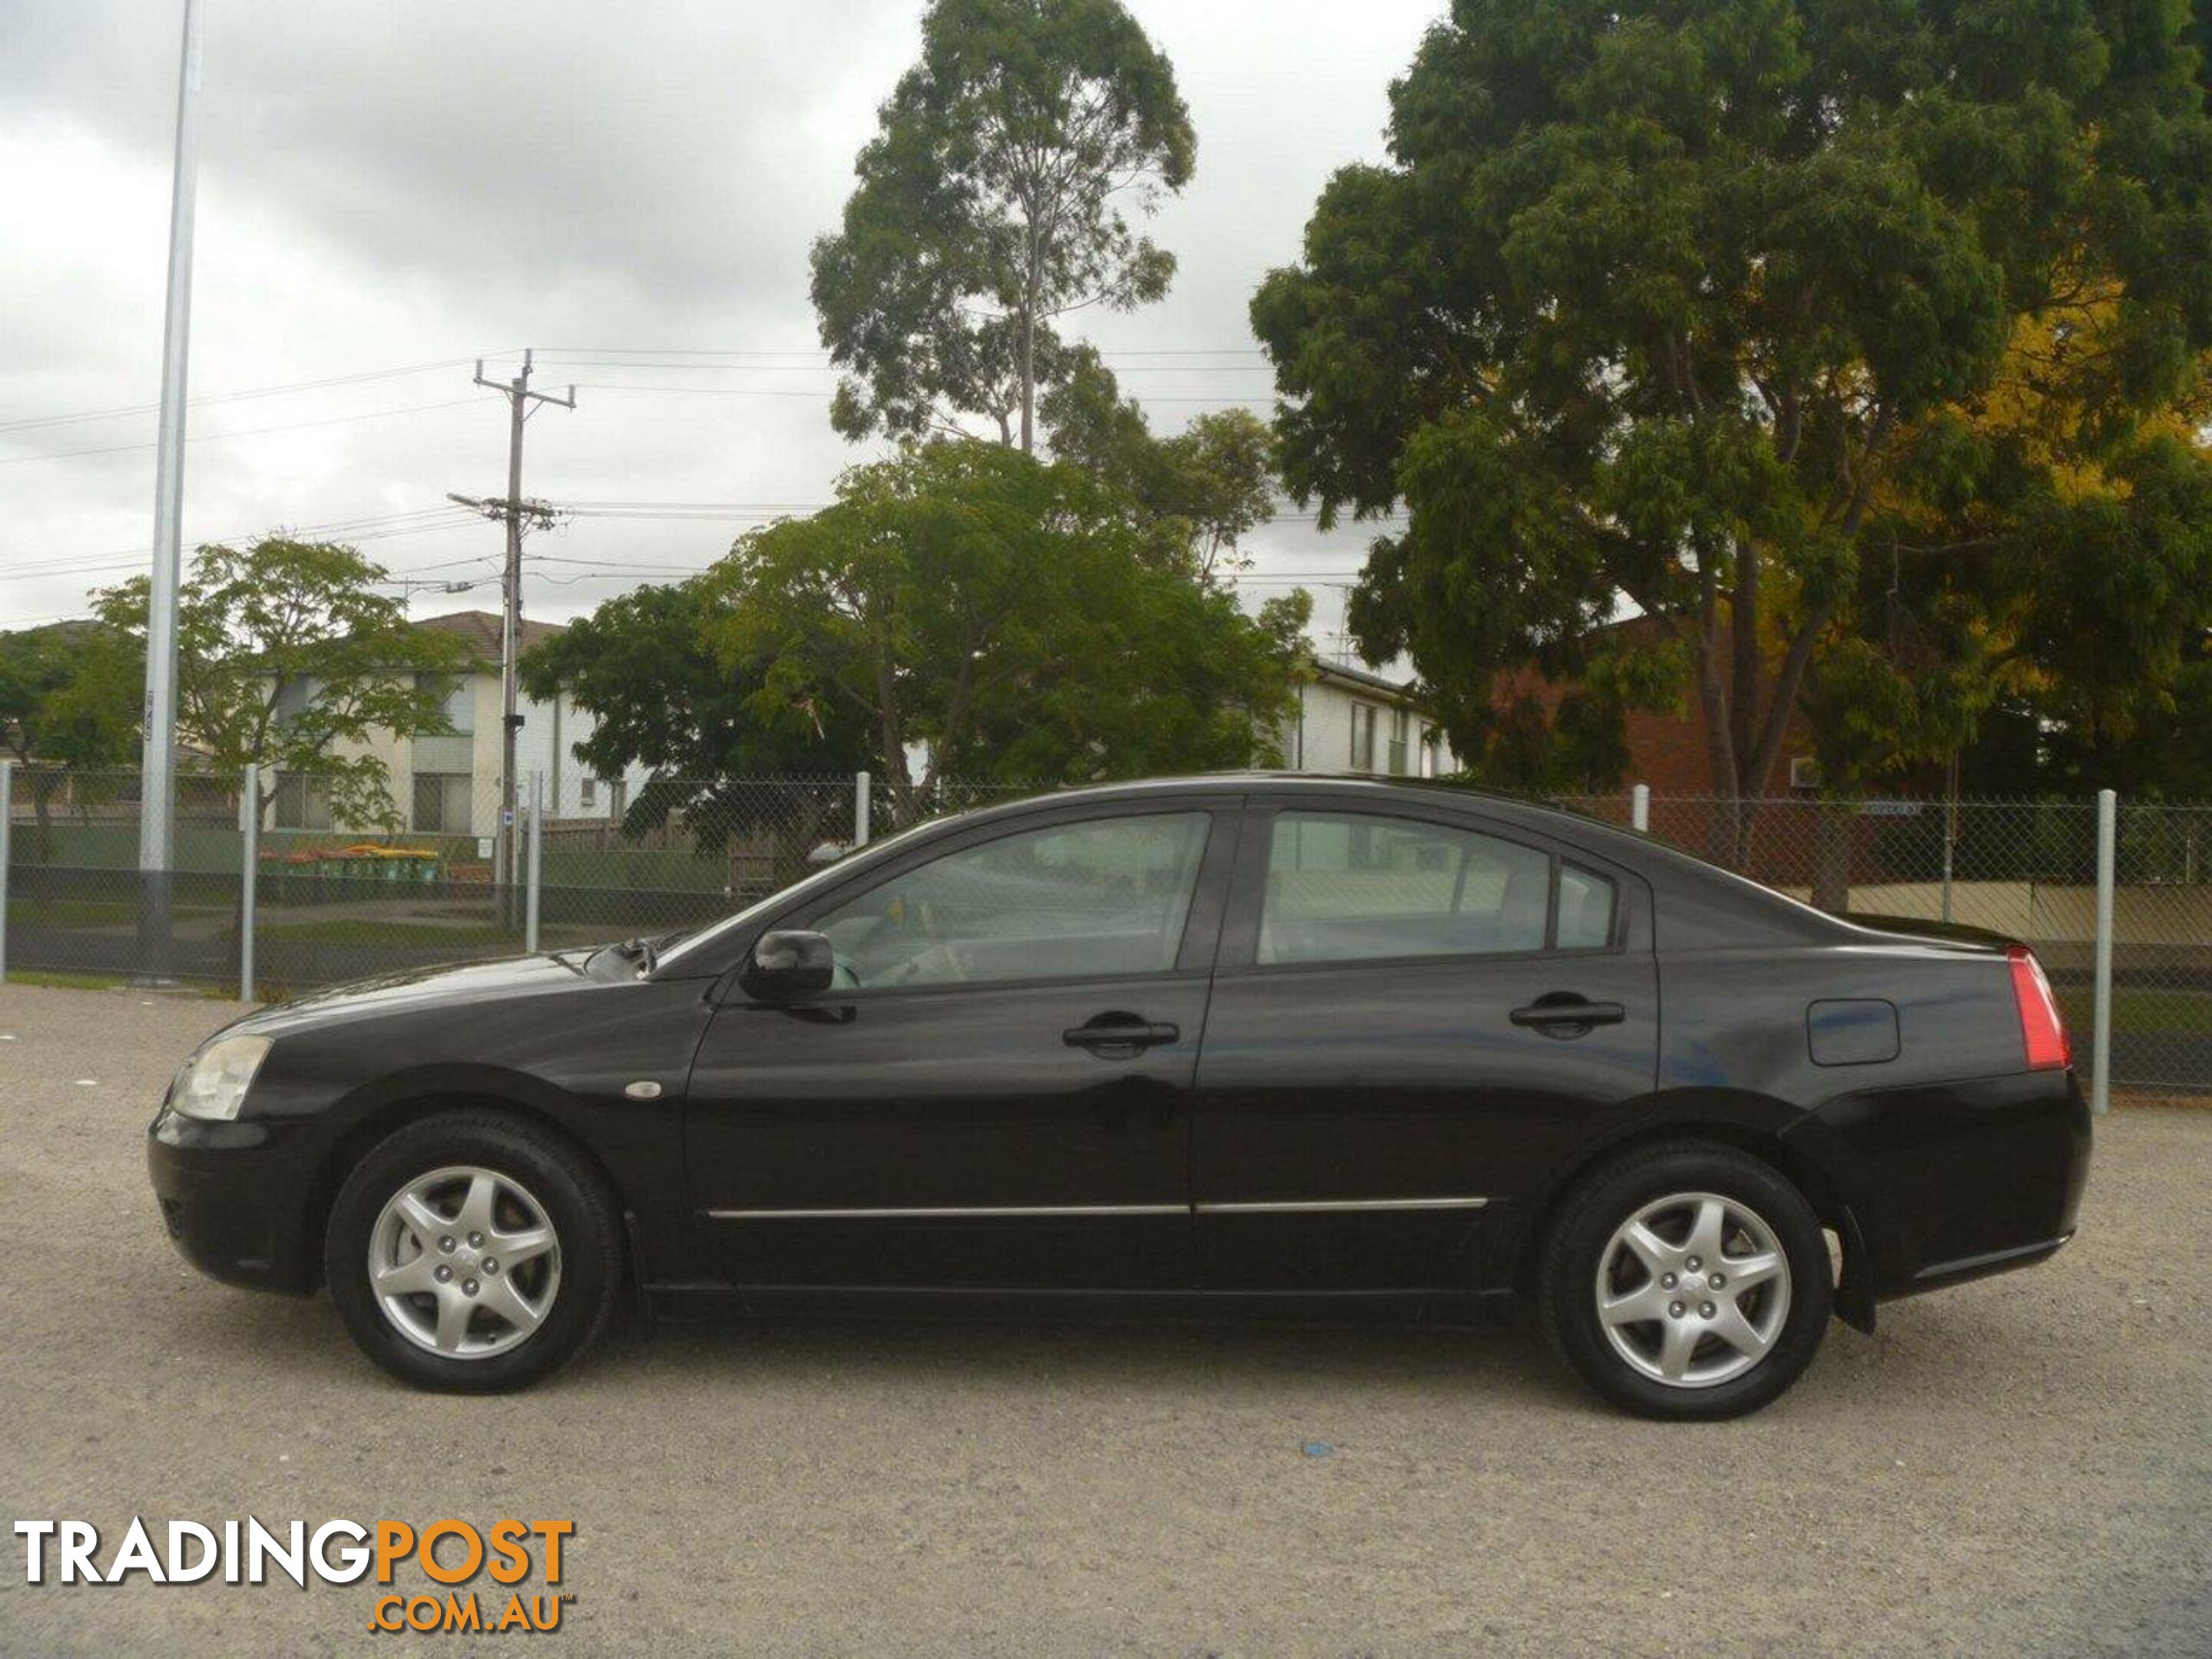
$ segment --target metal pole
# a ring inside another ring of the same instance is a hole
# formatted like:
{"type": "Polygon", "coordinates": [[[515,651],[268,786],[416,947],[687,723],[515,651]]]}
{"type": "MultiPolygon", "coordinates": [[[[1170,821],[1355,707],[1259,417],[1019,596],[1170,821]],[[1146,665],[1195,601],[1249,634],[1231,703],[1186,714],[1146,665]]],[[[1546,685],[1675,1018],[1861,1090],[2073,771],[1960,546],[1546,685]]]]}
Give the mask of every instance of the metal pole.
{"type": "Polygon", "coordinates": [[[539,920],[542,875],[544,796],[544,773],[532,769],[531,781],[525,915],[525,951],[534,955],[539,949],[539,920]]]}
{"type": "Polygon", "coordinates": [[[1955,749],[1950,757],[1947,772],[1942,878],[1942,920],[1947,924],[1953,921],[1954,859],[1958,818],[1958,755],[1955,749]]]}
{"type": "Polygon", "coordinates": [[[184,0],[181,56],[173,155],[171,228],[167,280],[153,556],[149,580],[142,762],[139,863],[145,904],[141,907],[142,966],[156,975],[167,972],[169,949],[169,882],[174,848],[173,805],[178,602],[181,563],[181,509],[202,57],[199,0],[184,0]]]}
{"type": "Polygon", "coordinates": [[[258,883],[258,832],[261,811],[258,763],[249,763],[245,766],[241,783],[241,890],[240,940],[240,1000],[245,1003],[255,1000],[255,939],[258,883]]]}
{"type": "Polygon", "coordinates": [[[2110,1064],[2117,827],[2117,795],[2112,789],[2103,789],[2097,795],[2097,879],[2094,955],[2094,1002],[2092,1069],[2092,1109],[2100,1115],[2108,1110],[2110,1099],[2110,1064]]]}
{"type": "Polygon", "coordinates": [[[1650,793],[1648,784],[1638,783],[1632,787],[1631,801],[1632,829],[1639,833],[1649,833],[1650,793]]]}
{"type": "Polygon", "coordinates": [[[5,982],[6,944],[14,762],[0,759],[0,982],[5,982]]]}
{"type": "Polygon", "coordinates": [[[528,387],[532,354],[526,349],[522,368],[512,383],[509,467],[506,519],[507,540],[502,582],[503,596],[501,660],[502,738],[500,879],[511,885],[515,873],[513,828],[517,806],[518,674],[521,613],[521,470],[528,387]]]}
{"type": "Polygon", "coordinates": [[[854,844],[855,848],[865,846],[870,838],[872,776],[868,770],[860,770],[855,776],[854,844]]]}

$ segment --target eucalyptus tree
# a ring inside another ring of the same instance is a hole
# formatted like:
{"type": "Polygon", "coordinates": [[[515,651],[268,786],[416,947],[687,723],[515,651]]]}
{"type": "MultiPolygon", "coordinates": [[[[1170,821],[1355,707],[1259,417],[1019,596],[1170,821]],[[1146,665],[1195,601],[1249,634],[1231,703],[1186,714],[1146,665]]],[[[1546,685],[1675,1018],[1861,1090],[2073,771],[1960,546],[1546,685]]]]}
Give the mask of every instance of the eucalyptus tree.
{"type": "Polygon", "coordinates": [[[1137,228],[1164,195],[1180,191],[1193,173],[1195,137],[1169,61],[1116,0],[933,0],[924,18],[921,56],[879,111],[879,134],[862,149],[841,228],[813,247],[811,294],[834,363],[848,371],[833,404],[833,424],[851,439],[880,429],[902,438],[957,433],[963,417],[990,421],[1003,441],[1035,449],[1039,388],[1060,383],[1069,362],[1054,320],[1084,307],[1127,310],[1163,296],[1175,271],[1174,258],[1137,228]]]}

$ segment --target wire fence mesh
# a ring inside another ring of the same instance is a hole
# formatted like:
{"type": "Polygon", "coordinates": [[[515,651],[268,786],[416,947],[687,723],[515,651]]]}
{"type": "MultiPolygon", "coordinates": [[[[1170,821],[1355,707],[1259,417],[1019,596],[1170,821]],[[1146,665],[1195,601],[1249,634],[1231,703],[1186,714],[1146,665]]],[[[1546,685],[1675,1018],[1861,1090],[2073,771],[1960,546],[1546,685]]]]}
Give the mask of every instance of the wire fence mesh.
{"type": "MultiPolygon", "coordinates": [[[[337,809],[317,778],[266,774],[258,781],[252,936],[256,990],[270,996],[422,965],[516,953],[528,945],[557,950],[698,927],[767,896],[857,845],[914,822],[1036,793],[1030,787],[953,780],[900,788],[850,775],[698,780],[533,777],[508,823],[495,775],[416,775],[374,811],[337,809]],[[538,803],[534,882],[530,854],[532,799],[538,803]]],[[[1648,833],[1827,910],[1986,928],[2033,945],[2051,976],[2084,1055],[2094,1036],[2098,830],[2092,801],[1652,798],[1648,833]]],[[[225,986],[239,983],[246,815],[240,779],[180,774],[173,869],[159,878],[138,871],[139,794],[137,774],[15,768],[10,801],[4,938],[9,969],[127,978],[149,971],[225,986]],[[167,933],[149,928],[166,902],[167,933]]],[[[2117,820],[2110,1076],[2121,1086],[2212,1091],[2212,805],[2122,803],[2117,820]]],[[[1558,803],[1624,827],[1633,822],[1632,795],[1569,798],[1558,803]]]]}

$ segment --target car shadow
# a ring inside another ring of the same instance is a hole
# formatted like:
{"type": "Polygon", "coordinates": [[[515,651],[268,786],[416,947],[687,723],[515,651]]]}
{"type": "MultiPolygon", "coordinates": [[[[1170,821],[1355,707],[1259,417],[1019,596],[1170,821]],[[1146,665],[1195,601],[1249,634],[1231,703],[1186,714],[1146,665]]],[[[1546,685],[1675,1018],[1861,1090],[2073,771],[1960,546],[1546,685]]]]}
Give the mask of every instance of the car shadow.
{"type": "MultiPolygon", "coordinates": [[[[1411,1400],[1438,1394],[1593,1419],[1617,1415],[1583,1386],[1534,1332],[1518,1328],[1283,1322],[795,1316],[646,1323],[626,1311],[597,1346],[538,1388],[560,1393],[640,1388],[687,1392],[705,1388],[931,1389],[955,1387],[969,1393],[1106,1389],[1123,1396],[1281,1394],[1344,1389],[1411,1400]]],[[[2046,1352],[2034,1321],[1963,1296],[1904,1304],[1872,1340],[1837,1324],[1808,1374],[1784,1403],[1847,1402],[1855,1409],[1943,1393],[1975,1399],[2046,1352]]],[[[325,1296],[301,1299],[240,1292],[189,1298],[179,1309],[172,1341],[208,1352],[247,1355],[262,1376],[276,1367],[299,1388],[392,1386],[358,1353],[325,1296]]]]}

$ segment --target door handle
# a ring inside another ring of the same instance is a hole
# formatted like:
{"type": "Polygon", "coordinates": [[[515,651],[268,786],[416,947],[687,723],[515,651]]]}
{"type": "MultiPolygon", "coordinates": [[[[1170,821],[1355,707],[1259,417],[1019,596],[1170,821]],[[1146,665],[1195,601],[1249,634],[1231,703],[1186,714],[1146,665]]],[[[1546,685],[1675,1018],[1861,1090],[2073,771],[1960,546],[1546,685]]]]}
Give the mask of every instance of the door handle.
{"type": "Polygon", "coordinates": [[[1561,1039],[1579,1036],[1597,1025],[1622,1023],[1626,1017],[1625,1006],[1618,1002],[1591,1002],[1574,994],[1555,993],[1539,998],[1534,1004],[1512,1010],[1508,1018],[1516,1026],[1533,1029],[1546,1036],[1561,1039]]]}
{"type": "Polygon", "coordinates": [[[1151,1047],[1173,1043],[1180,1040],[1180,1027],[1171,1023],[1146,1021],[1133,1014],[1110,1012],[1062,1032],[1062,1041],[1066,1046],[1085,1048],[1103,1057],[1127,1057],[1151,1047]]]}

